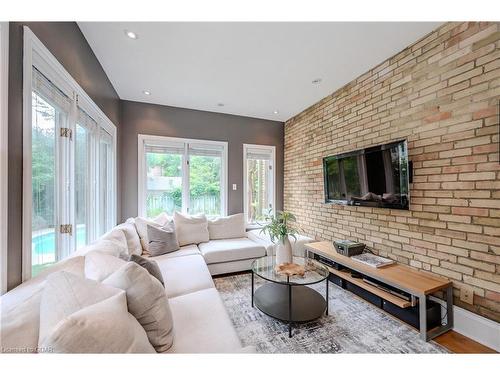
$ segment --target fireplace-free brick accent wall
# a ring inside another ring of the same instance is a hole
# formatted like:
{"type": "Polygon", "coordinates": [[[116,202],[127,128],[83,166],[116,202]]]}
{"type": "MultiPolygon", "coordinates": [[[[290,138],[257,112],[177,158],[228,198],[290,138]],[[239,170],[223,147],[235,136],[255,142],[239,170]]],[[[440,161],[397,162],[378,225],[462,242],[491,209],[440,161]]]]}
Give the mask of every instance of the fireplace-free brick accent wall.
{"type": "Polygon", "coordinates": [[[446,277],[453,281],[455,304],[496,321],[500,321],[500,181],[498,112],[500,96],[500,28],[498,23],[467,23],[446,24],[286,122],[285,139],[284,208],[296,214],[301,231],[318,239],[351,239],[363,242],[380,254],[421,270],[446,277]],[[408,139],[409,157],[414,167],[414,178],[410,188],[410,211],[324,204],[322,158],[327,156],[402,139],[408,139]],[[474,291],[473,304],[461,302],[460,289],[474,291]]]}

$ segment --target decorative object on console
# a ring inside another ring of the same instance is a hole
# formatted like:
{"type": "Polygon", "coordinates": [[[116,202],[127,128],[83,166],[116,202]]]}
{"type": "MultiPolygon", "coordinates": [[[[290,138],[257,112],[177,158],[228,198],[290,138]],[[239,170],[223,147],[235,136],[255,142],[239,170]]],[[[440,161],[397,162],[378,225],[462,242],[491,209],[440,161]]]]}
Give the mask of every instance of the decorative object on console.
{"type": "Polygon", "coordinates": [[[351,256],[355,255],[362,254],[364,249],[365,249],[365,244],[360,243],[348,240],[338,240],[334,241],[334,246],[336,250],[339,254],[347,256],[351,256]]]}
{"type": "Polygon", "coordinates": [[[353,256],[350,258],[356,261],[367,265],[376,268],[380,268],[395,263],[392,259],[384,258],[373,254],[366,253],[353,256]]]}
{"type": "Polygon", "coordinates": [[[292,247],[288,236],[293,237],[296,242],[296,236],[297,232],[295,228],[292,227],[292,223],[296,222],[296,218],[291,212],[280,211],[274,216],[267,216],[268,222],[260,231],[269,234],[271,240],[276,246],[276,264],[292,263],[293,254],[292,253],[292,247]]]}

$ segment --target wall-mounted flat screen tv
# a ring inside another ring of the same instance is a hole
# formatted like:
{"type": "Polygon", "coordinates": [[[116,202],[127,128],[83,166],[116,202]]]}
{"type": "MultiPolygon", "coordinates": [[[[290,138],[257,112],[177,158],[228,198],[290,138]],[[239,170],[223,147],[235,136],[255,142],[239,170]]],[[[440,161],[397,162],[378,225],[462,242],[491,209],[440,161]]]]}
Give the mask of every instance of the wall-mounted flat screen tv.
{"type": "Polygon", "coordinates": [[[323,158],[325,202],[330,203],[360,206],[381,207],[399,209],[409,209],[409,194],[410,164],[408,160],[407,141],[400,141],[392,143],[368,148],[338,155],[323,158]]]}

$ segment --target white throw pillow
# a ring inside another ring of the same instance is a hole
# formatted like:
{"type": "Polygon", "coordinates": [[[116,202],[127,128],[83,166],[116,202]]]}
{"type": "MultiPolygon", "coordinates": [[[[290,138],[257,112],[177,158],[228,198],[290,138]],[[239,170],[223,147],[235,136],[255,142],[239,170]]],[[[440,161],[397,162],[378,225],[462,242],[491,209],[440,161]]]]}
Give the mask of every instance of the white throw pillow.
{"type": "Polygon", "coordinates": [[[97,251],[108,254],[118,257],[119,256],[124,256],[128,255],[128,250],[126,244],[121,244],[115,240],[103,239],[101,238],[91,244],[79,249],[71,255],[72,257],[77,256],[84,256],[90,252],[97,251]]]}
{"type": "Polygon", "coordinates": [[[115,227],[103,235],[100,239],[101,240],[107,240],[116,242],[120,247],[124,247],[127,248],[127,241],[124,232],[116,227],[115,227]]]}
{"type": "Polygon", "coordinates": [[[110,286],[100,284],[100,283],[77,276],[67,272],[61,271],[50,275],[47,279],[41,298],[40,309],[39,347],[43,347],[42,343],[59,322],[75,312],[83,308],[94,304],[108,298],[121,292],[121,290],[110,286]]]}
{"type": "Polygon", "coordinates": [[[142,254],[142,247],[138,233],[136,227],[135,222],[133,218],[130,219],[132,220],[128,219],[125,223],[123,223],[117,226],[116,229],[120,229],[124,233],[127,242],[128,254],[131,255],[133,254],[140,255],[142,254]]]}
{"type": "Polygon", "coordinates": [[[139,323],[127,310],[127,302],[124,290],[118,294],[75,312],[60,321],[41,344],[41,348],[46,348],[53,353],[155,353],[154,349],[149,342],[145,332],[139,323]]]}
{"type": "Polygon", "coordinates": [[[238,238],[246,237],[245,218],[243,213],[218,218],[214,220],[208,220],[208,228],[210,240],[238,238]]]}
{"type": "Polygon", "coordinates": [[[137,320],[145,330],[149,340],[157,352],[165,352],[172,346],[173,340],[173,323],[172,316],[167,296],[164,288],[158,280],[150,275],[146,269],[133,262],[128,262],[115,272],[103,281],[103,284],[108,285],[125,290],[127,298],[128,310],[137,320]]]}
{"type": "Polygon", "coordinates": [[[97,251],[92,251],[85,256],[85,277],[88,279],[99,281],[103,280],[113,273],[127,262],[115,256],[104,253],[97,251]]]}
{"type": "MultiPolygon", "coordinates": [[[[149,250],[148,246],[149,242],[147,234],[147,225],[160,226],[164,226],[167,222],[171,221],[167,214],[163,212],[154,219],[149,219],[138,217],[135,219],[135,223],[142,247],[143,253],[149,256],[149,250]]],[[[140,255],[142,254],[137,254],[140,255]]]]}
{"type": "Polygon", "coordinates": [[[83,277],[84,273],[84,257],[72,257],[59,262],[49,267],[35,277],[27,281],[0,297],[0,345],[5,352],[19,352],[20,349],[23,353],[36,352],[38,346],[40,317],[40,305],[42,293],[45,286],[45,281],[47,277],[56,272],[63,270],[83,277]]]}
{"type": "Polygon", "coordinates": [[[187,216],[177,212],[174,212],[174,222],[178,241],[180,246],[183,246],[191,244],[197,244],[209,241],[208,222],[207,218],[203,214],[194,216],[187,216]]]}

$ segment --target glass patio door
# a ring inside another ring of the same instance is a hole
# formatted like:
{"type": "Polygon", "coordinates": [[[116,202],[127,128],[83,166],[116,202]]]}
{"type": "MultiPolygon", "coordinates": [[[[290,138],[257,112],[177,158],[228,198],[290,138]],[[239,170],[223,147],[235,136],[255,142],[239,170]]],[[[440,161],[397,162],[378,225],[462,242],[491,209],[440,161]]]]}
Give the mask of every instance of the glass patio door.
{"type": "Polygon", "coordinates": [[[32,275],[33,277],[46,267],[60,259],[63,245],[58,226],[62,213],[61,208],[64,204],[66,196],[61,190],[61,182],[64,172],[60,158],[62,145],[60,141],[60,135],[68,126],[71,105],[68,97],[43,76],[43,75],[34,68],[33,73],[32,112],[32,146],[31,150],[32,156],[31,168],[32,172],[32,251],[31,255],[32,275]]]}
{"type": "Polygon", "coordinates": [[[74,221],[75,225],[73,238],[75,251],[88,244],[93,237],[92,232],[91,217],[94,206],[92,196],[92,187],[95,182],[93,178],[92,167],[92,140],[91,135],[96,132],[97,124],[86,112],[79,108],[77,122],[75,127],[74,146],[74,221]]]}

